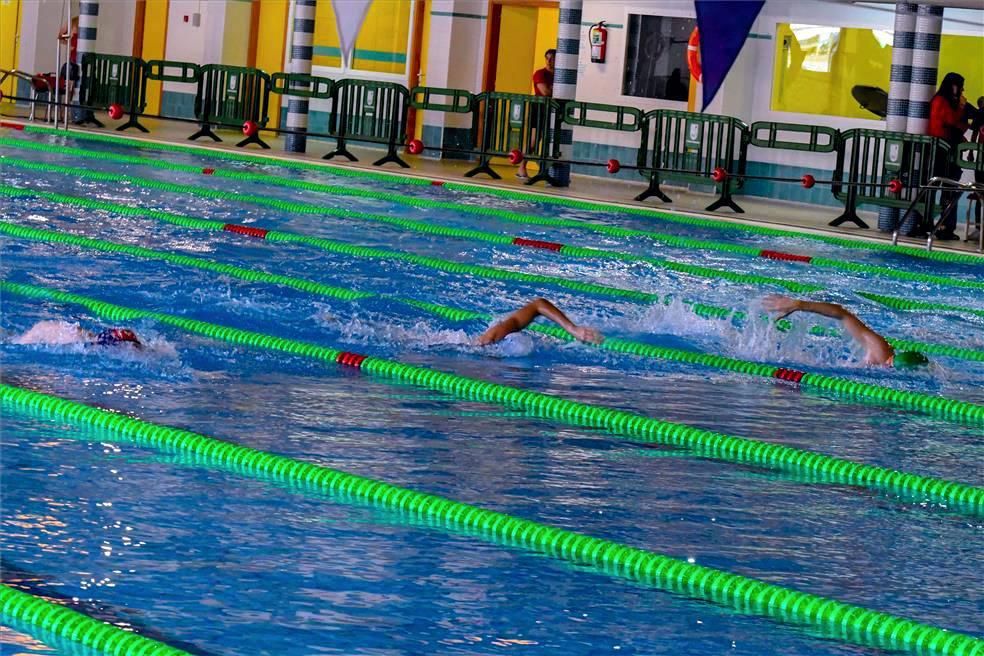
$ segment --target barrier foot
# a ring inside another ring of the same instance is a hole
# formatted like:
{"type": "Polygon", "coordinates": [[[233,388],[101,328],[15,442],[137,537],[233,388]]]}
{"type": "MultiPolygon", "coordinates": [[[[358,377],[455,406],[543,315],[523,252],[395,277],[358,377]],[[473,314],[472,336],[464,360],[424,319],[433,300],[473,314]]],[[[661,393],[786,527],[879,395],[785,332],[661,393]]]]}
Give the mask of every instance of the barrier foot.
{"type": "Polygon", "coordinates": [[[131,127],[135,127],[139,130],[144,133],[149,133],[149,131],[146,127],[139,123],[136,118],[132,118],[115,129],[118,131],[123,131],[131,127]]]}
{"type": "Polygon", "coordinates": [[[735,203],[733,199],[730,196],[724,197],[723,196],[707,207],[705,211],[712,212],[726,206],[736,213],[744,213],[743,209],[735,203]]]}
{"type": "Polygon", "coordinates": [[[465,173],[463,177],[473,177],[481,173],[487,174],[491,178],[497,180],[501,179],[500,175],[492,169],[489,163],[485,163],[465,173]]]}
{"type": "Polygon", "coordinates": [[[849,221],[852,222],[862,229],[867,229],[870,227],[853,211],[847,211],[843,214],[830,222],[828,225],[833,227],[837,227],[844,223],[849,221]]]}
{"type": "Polygon", "coordinates": [[[211,138],[216,142],[220,142],[222,141],[211,129],[210,124],[203,124],[200,130],[187,138],[193,141],[203,136],[207,136],[211,138]]]}
{"type": "Polygon", "coordinates": [[[270,146],[260,138],[259,138],[258,134],[247,138],[243,140],[236,144],[237,147],[244,147],[252,143],[255,143],[259,145],[264,149],[270,149],[270,146]]]}
{"type": "Polygon", "coordinates": [[[339,155],[346,157],[349,161],[354,162],[359,161],[351,152],[346,149],[344,145],[339,144],[335,150],[323,156],[323,159],[330,160],[339,155]]]}
{"type": "Polygon", "coordinates": [[[547,184],[551,186],[559,186],[560,181],[544,171],[539,173],[525,181],[524,180],[524,185],[529,186],[541,181],[546,181],[547,184]]]}
{"type": "Polygon", "coordinates": [[[396,152],[391,150],[387,155],[373,163],[373,166],[381,166],[390,162],[395,162],[402,168],[410,168],[410,165],[408,164],[398,156],[396,152]]]}
{"type": "Polygon", "coordinates": [[[634,200],[641,202],[646,200],[649,198],[654,196],[663,202],[670,203],[673,201],[664,193],[663,193],[659,187],[658,183],[651,183],[649,187],[642,193],[636,196],[634,200]]]}
{"type": "Polygon", "coordinates": [[[104,124],[95,118],[94,114],[90,111],[86,111],[81,119],[74,122],[75,125],[80,126],[90,124],[98,128],[103,128],[104,124]]]}

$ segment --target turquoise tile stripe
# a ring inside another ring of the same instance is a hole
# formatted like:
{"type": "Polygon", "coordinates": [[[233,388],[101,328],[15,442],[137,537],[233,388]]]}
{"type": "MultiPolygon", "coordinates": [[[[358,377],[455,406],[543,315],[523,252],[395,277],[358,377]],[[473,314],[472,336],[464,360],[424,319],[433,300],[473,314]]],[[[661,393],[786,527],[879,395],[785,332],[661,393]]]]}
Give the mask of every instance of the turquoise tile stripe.
{"type": "MultiPolygon", "coordinates": [[[[406,64],[406,54],[402,53],[382,51],[355,49],[354,54],[355,58],[367,61],[406,64]]],[[[339,47],[331,46],[313,46],[313,56],[341,57],[341,51],[339,47]]]]}
{"type": "Polygon", "coordinates": [[[773,37],[770,34],[756,33],[749,33],[747,37],[751,39],[772,40],[773,37]]]}
{"type": "Polygon", "coordinates": [[[431,16],[446,17],[465,18],[481,20],[486,20],[487,16],[478,14],[474,14],[457,12],[431,11],[431,16]]]}
{"type": "MultiPolygon", "coordinates": [[[[624,25],[605,22],[605,27],[609,29],[624,29],[624,25]]],[[[580,25],[589,27],[596,24],[591,22],[582,21],[580,25]]]]}

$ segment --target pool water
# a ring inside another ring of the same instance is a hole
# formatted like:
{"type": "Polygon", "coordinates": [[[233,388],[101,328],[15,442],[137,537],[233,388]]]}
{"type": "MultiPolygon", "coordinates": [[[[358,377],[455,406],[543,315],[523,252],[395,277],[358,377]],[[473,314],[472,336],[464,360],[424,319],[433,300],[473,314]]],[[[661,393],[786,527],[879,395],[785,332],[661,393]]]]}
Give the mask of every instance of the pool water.
{"type": "MultiPolygon", "coordinates": [[[[0,155],[78,168],[77,176],[2,165],[4,184],[418,254],[674,296],[669,306],[598,297],[563,288],[436,271],[409,262],[354,258],[292,243],[255,240],[37,198],[0,198],[0,219],[6,222],[189,255],[379,295],[349,302],[130,256],[3,236],[2,279],[382,357],[704,428],[975,485],[982,484],[981,429],[919,413],[693,365],[613,353],[526,333],[490,350],[470,344],[488,322],[453,322],[390,300],[396,296],[502,315],[535,296],[547,296],[577,321],[618,337],[787,366],[980,403],[984,402],[984,363],[940,356],[928,369],[906,372],[865,368],[850,342],[808,333],[813,318],[794,316],[794,329],[784,334],[765,322],[698,319],[681,303],[684,298],[758,313],[762,296],[780,289],[699,278],[637,262],[568,258],[550,252],[408,232],[393,226],[331,217],[333,207],[380,213],[445,225],[601,248],[823,285],[812,298],[843,302],[874,328],[894,336],[984,350],[984,320],[974,314],[901,312],[862,299],[857,290],[983,309],[979,290],[888,279],[716,252],[678,248],[573,229],[524,226],[446,209],[421,209],[377,199],[341,196],[4,147],[0,155]],[[101,171],[315,204],[326,214],[303,214],[86,178],[85,171],[101,171]]],[[[3,581],[198,654],[603,654],[863,654],[880,652],[671,594],[340,499],[315,496],[109,439],[79,426],[5,411],[2,435],[3,581]]],[[[129,325],[145,340],[145,349],[18,343],[38,321],[62,321],[96,332],[108,325],[81,307],[5,295],[3,299],[3,382],[308,461],[981,637],[981,521],[940,507],[850,487],[810,483],[777,472],[738,466],[406,385],[284,354],[229,345],[144,319],[129,325]]],[[[892,266],[965,280],[981,280],[981,267],[842,248],[804,239],[766,237],[665,223],[613,210],[606,213],[442,189],[337,177],[329,173],[221,162],[219,166],[405,194],[892,266]]],[[[120,147],[69,138],[23,135],[18,139],[215,167],[208,157],[120,147]]],[[[32,653],[72,653],[73,646],[32,643],[19,629],[0,632],[4,652],[26,644],[32,653]]]]}

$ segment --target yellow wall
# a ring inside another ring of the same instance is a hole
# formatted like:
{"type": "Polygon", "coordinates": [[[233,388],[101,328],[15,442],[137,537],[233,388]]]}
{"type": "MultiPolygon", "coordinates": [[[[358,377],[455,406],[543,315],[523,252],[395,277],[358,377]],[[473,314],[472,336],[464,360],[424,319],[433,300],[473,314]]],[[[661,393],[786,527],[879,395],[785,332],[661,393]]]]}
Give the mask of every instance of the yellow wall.
{"type": "MultiPolygon", "coordinates": [[[[533,59],[531,63],[531,73],[543,67],[544,63],[543,53],[549,49],[555,49],[557,45],[559,13],[559,8],[538,7],[536,40],[533,53],[533,59]]],[[[532,81],[530,87],[532,93],[532,81]]]]}
{"type": "MultiPolygon", "coordinates": [[[[142,53],[142,58],[146,61],[157,59],[165,59],[165,48],[166,44],[169,6],[168,0],[146,0],[144,22],[142,53]]],[[[147,101],[146,114],[159,114],[161,107],[162,83],[155,81],[149,81],[147,85],[147,101]]]]}
{"type": "MultiPolygon", "coordinates": [[[[20,20],[20,0],[0,0],[0,45],[0,69],[17,69],[20,20]]],[[[5,96],[16,95],[16,79],[10,78],[0,89],[5,96]]]]}
{"type": "Polygon", "coordinates": [[[507,6],[502,6],[494,90],[500,92],[526,94],[531,93],[533,72],[543,64],[533,65],[537,37],[538,11],[536,7],[507,6]]]}
{"type": "MultiPolygon", "coordinates": [[[[270,73],[282,71],[286,51],[287,21],[290,5],[289,0],[261,0],[259,16],[255,66],[260,69],[270,73]]],[[[270,125],[279,126],[280,102],[281,96],[272,94],[270,106],[270,125]]]]}
{"type": "Polygon", "coordinates": [[[495,91],[511,93],[533,94],[532,74],[544,66],[544,51],[556,47],[557,41],[559,13],[559,8],[513,6],[505,5],[502,9],[496,68],[495,91]]]}
{"type": "MultiPolygon", "coordinates": [[[[412,0],[375,0],[370,7],[355,43],[351,65],[354,70],[401,74],[405,74],[409,61],[409,40],[411,12],[413,4],[412,0]]],[[[333,9],[330,0],[318,0],[317,5],[313,63],[320,66],[341,67],[340,46],[333,9]]]]}
{"type": "MultiPolygon", "coordinates": [[[[777,31],[776,59],[772,100],[772,110],[868,119],[874,119],[875,115],[861,108],[850,92],[855,85],[875,86],[888,91],[892,52],[892,32],[855,28],[779,24],[777,31]]],[[[966,76],[967,97],[984,94],[984,57],[969,57],[967,53],[984,51],[984,37],[942,35],[938,79],[951,70],[966,76]]]]}

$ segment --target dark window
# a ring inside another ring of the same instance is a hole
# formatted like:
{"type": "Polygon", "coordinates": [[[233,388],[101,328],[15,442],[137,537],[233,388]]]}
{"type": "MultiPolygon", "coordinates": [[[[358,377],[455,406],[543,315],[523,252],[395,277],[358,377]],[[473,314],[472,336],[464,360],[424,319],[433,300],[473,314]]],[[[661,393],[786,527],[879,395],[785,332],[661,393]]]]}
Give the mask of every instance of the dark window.
{"type": "Polygon", "coordinates": [[[633,14],[629,16],[622,95],[681,101],[687,101],[689,92],[690,76],[687,60],[687,46],[690,35],[696,25],[696,19],[633,14]]]}

